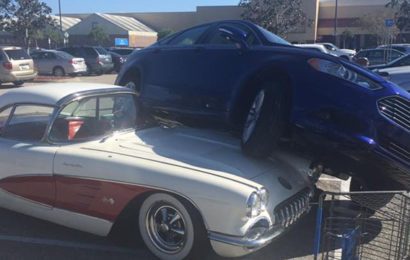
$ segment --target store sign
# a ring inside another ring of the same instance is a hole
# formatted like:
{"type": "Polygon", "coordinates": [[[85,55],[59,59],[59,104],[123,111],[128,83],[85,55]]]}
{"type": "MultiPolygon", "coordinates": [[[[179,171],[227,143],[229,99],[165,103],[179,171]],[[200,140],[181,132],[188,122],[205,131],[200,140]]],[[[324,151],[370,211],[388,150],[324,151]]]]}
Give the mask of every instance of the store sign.
{"type": "Polygon", "coordinates": [[[386,27],[392,27],[394,25],[394,21],[392,19],[388,19],[386,20],[385,21],[386,27]]]}
{"type": "Polygon", "coordinates": [[[129,42],[127,38],[115,38],[115,45],[118,46],[128,46],[129,44],[129,42]]]}

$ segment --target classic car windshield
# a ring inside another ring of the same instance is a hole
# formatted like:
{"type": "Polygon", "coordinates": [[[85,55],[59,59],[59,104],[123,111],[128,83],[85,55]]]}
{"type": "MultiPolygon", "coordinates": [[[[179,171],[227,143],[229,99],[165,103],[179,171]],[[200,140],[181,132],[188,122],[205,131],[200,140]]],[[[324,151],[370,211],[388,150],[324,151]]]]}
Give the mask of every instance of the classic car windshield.
{"type": "Polygon", "coordinates": [[[86,98],[78,101],[71,102],[62,109],[56,119],[52,127],[49,138],[52,142],[63,142],[87,140],[108,135],[115,131],[119,131],[136,127],[136,108],[134,96],[130,94],[114,94],[112,95],[102,96],[86,98]]]}

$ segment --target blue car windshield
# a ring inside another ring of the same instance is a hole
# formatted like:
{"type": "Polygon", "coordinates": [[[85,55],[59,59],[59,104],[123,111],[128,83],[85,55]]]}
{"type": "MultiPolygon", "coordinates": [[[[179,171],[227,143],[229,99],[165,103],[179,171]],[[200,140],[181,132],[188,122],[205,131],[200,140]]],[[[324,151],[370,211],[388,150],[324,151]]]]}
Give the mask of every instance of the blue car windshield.
{"type": "Polygon", "coordinates": [[[291,45],[290,43],[278,36],[274,34],[259,26],[257,26],[267,40],[272,43],[277,44],[287,45],[291,45]]]}

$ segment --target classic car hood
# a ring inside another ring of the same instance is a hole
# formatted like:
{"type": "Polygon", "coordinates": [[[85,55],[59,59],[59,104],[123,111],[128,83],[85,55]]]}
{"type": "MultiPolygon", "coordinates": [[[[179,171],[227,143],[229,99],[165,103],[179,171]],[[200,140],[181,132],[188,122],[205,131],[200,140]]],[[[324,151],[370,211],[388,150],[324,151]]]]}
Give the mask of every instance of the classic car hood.
{"type": "Polygon", "coordinates": [[[159,162],[165,164],[170,164],[203,172],[206,174],[211,174],[230,179],[255,187],[261,186],[255,180],[268,173],[276,178],[281,176],[297,188],[305,188],[308,182],[306,172],[308,168],[308,161],[292,157],[292,155],[281,152],[269,160],[257,160],[244,156],[241,151],[239,140],[234,138],[229,133],[221,133],[216,131],[200,130],[182,127],[172,128],[167,128],[157,127],[129,133],[121,134],[108,139],[104,142],[93,142],[82,146],[82,149],[91,149],[95,151],[109,152],[125,156],[136,157],[159,162]]]}

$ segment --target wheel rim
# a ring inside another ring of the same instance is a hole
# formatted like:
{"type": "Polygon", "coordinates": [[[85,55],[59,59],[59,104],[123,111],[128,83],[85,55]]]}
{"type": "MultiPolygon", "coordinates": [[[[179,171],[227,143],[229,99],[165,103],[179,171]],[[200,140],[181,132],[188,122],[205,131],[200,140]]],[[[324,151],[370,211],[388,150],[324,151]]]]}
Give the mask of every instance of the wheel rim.
{"type": "Polygon", "coordinates": [[[174,254],[182,250],[185,244],[186,240],[186,228],[185,221],[182,215],[175,207],[168,205],[160,205],[151,207],[147,214],[146,221],[146,226],[150,239],[154,246],[163,252],[170,254],[174,254]]]}
{"type": "Polygon", "coordinates": [[[56,69],[55,70],[54,75],[57,76],[63,76],[64,73],[63,73],[62,69],[58,68],[56,69]]]}
{"type": "Polygon", "coordinates": [[[260,116],[260,115],[265,97],[265,91],[261,90],[256,96],[248,113],[247,117],[243,131],[243,135],[242,138],[244,143],[246,143],[250,138],[255,128],[257,122],[260,116]]]}

